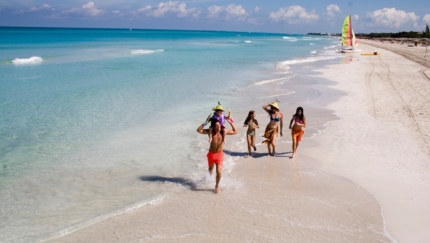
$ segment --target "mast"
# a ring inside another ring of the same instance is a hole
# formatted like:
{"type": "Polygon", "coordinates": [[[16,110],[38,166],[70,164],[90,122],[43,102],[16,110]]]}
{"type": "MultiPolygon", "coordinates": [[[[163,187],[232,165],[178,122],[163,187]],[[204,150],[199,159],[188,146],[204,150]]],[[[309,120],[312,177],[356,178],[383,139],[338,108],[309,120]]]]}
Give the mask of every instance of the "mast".
{"type": "Polygon", "coordinates": [[[352,28],[351,20],[351,16],[349,15],[348,14],[349,20],[349,29],[350,33],[349,33],[351,44],[351,49],[354,50],[355,35],[352,28]]]}

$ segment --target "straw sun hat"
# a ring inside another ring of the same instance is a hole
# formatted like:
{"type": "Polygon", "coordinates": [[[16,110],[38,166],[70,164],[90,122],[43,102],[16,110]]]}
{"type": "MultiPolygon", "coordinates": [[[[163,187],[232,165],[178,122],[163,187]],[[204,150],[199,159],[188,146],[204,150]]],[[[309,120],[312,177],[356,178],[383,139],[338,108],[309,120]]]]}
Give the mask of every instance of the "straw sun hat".
{"type": "Polygon", "coordinates": [[[271,103],[270,102],[270,106],[271,106],[279,110],[279,108],[278,103],[281,102],[276,99],[276,101],[271,103]]]}
{"type": "Polygon", "coordinates": [[[211,109],[214,111],[218,111],[219,110],[224,112],[224,111],[219,101],[218,100],[218,105],[215,107],[211,109]]]}

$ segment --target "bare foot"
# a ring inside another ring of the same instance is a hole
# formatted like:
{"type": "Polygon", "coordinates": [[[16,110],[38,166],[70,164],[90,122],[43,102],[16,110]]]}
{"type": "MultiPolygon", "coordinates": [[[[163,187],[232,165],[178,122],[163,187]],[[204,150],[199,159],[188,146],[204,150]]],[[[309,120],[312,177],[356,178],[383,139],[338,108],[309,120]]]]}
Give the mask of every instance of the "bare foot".
{"type": "Polygon", "coordinates": [[[290,158],[295,158],[295,154],[296,155],[294,152],[290,158]]]}
{"type": "Polygon", "coordinates": [[[257,150],[256,147],[257,146],[253,146],[255,152],[257,150]]]}
{"type": "Polygon", "coordinates": [[[219,193],[220,191],[219,187],[217,185],[215,188],[215,193],[219,193]]]}

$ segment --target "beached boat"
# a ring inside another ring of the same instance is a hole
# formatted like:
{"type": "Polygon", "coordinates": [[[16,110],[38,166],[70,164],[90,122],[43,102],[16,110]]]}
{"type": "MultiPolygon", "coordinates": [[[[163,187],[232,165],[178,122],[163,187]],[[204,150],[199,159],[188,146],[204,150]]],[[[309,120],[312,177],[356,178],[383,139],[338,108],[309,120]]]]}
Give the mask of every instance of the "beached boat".
{"type": "Polygon", "coordinates": [[[351,23],[351,17],[349,14],[345,19],[343,23],[342,30],[342,37],[341,42],[342,44],[342,48],[338,49],[338,52],[344,53],[349,52],[359,52],[362,50],[354,49],[354,47],[358,45],[358,42],[355,36],[351,23]]]}

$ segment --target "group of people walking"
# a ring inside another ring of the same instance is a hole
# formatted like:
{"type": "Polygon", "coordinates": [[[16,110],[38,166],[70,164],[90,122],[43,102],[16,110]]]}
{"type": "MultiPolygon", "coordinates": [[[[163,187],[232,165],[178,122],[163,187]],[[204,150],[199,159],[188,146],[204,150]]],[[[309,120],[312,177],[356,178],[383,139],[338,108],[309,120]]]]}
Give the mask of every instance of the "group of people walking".
{"type": "MultiPolygon", "coordinates": [[[[208,135],[209,137],[210,147],[207,155],[208,161],[209,173],[212,175],[215,164],[216,166],[216,179],[215,192],[218,193],[220,191],[219,186],[224,158],[223,147],[226,135],[232,135],[237,134],[237,129],[234,123],[231,112],[229,111],[228,116],[225,116],[224,110],[218,101],[218,105],[212,109],[214,113],[210,115],[203,124],[198,127],[197,132],[208,135]],[[231,125],[231,130],[225,128],[224,123],[227,122],[231,125]],[[210,122],[210,126],[207,130],[203,128],[210,122]]],[[[278,106],[278,100],[264,106],[263,105],[263,110],[268,113],[270,120],[266,128],[263,136],[265,139],[262,144],[267,144],[268,150],[268,156],[275,156],[276,140],[278,134],[283,137],[283,119],[284,117],[278,106]]],[[[291,129],[292,143],[292,154],[291,158],[295,157],[297,153],[297,148],[304,133],[304,129],[306,126],[306,120],[303,109],[302,107],[298,107],[295,113],[290,120],[289,129],[291,129]]],[[[252,149],[256,151],[255,141],[256,137],[256,131],[259,127],[258,121],[255,119],[256,115],[256,111],[250,110],[244,122],[243,127],[248,127],[246,134],[248,146],[248,151],[249,155],[252,155],[252,149]]]]}

